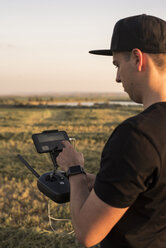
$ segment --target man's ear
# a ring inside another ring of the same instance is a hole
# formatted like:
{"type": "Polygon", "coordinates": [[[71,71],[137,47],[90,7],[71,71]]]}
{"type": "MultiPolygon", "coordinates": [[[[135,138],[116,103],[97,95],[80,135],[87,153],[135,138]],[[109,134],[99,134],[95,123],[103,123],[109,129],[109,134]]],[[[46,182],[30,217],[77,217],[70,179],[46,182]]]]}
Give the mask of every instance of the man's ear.
{"type": "Polygon", "coordinates": [[[142,51],[136,48],[134,48],[131,53],[131,57],[132,61],[134,63],[134,67],[135,65],[137,69],[140,73],[143,69],[143,53],[141,52],[142,51]]]}

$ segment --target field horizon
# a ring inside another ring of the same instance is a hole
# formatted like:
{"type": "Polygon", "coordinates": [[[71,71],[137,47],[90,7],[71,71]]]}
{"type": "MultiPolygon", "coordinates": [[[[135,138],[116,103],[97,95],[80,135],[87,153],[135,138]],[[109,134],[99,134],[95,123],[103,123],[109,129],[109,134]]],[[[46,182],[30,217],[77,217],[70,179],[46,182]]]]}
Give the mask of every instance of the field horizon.
{"type": "Polygon", "coordinates": [[[78,92],[70,91],[72,92],[67,92],[63,91],[65,92],[33,92],[20,92],[16,93],[2,94],[0,92],[0,97],[25,97],[37,96],[42,97],[49,96],[53,97],[62,96],[67,96],[71,97],[78,96],[111,96],[109,97],[113,96],[117,97],[117,98],[122,96],[127,97],[127,94],[124,92],[91,92],[86,91],[84,92],[78,92]]]}

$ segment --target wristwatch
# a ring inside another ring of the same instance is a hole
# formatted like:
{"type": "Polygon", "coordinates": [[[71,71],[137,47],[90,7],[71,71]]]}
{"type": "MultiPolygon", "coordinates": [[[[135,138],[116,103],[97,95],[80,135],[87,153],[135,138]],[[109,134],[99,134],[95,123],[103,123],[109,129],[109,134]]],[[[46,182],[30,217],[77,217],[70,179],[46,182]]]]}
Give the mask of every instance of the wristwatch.
{"type": "Polygon", "coordinates": [[[66,175],[69,179],[69,176],[74,175],[81,174],[82,173],[86,174],[83,168],[79,165],[77,165],[69,167],[68,172],[67,170],[66,175]]]}

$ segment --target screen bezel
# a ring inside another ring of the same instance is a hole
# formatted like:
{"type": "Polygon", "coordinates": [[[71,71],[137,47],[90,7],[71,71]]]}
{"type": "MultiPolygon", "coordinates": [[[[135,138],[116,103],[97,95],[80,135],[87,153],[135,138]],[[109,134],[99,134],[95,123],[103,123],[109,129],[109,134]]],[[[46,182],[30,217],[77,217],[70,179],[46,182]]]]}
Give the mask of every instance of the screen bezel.
{"type": "Polygon", "coordinates": [[[53,150],[47,150],[43,151],[42,146],[51,144],[55,144],[55,146],[57,149],[58,150],[62,150],[63,145],[62,145],[60,141],[67,140],[69,141],[69,138],[66,132],[64,131],[58,131],[52,130],[54,131],[45,131],[41,133],[33,134],[32,137],[34,143],[36,148],[37,152],[42,153],[50,152],[53,150]],[[39,139],[39,135],[48,135],[50,136],[54,134],[58,134],[56,135],[61,134],[63,138],[64,139],[59,139],[51,141],[40,142],[39,139]]]}

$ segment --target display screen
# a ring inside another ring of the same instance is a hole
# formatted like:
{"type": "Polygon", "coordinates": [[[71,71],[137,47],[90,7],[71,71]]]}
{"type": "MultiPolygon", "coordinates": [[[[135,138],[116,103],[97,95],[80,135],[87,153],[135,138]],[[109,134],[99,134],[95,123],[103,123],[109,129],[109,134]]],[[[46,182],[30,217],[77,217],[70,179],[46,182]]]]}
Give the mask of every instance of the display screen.
{"type": "Polygon", "coordinates": [[[38,139],[40,143],[45,142],[51,142],[60,140],[64,140],[65,138],[63,134],[64,133],[58,132],[57,133],[49,134],[40,134],[38,135],[38,139]]]}

